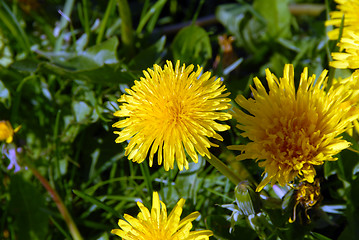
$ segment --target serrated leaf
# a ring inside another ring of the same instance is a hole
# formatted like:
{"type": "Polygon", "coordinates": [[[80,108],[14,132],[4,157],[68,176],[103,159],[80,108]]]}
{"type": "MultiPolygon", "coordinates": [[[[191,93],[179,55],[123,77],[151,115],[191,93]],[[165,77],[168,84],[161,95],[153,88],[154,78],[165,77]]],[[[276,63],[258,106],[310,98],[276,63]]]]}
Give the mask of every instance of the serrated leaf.
{"type": "Polygon", "coordinates": [[[51,53],[38,52],[47,58],[52,62],[43,62],[38,65],[37,71],[40,72],[50,74],[55,74],[72,79],[79,79],[92,82],[105,84],[114,83],[123,83],[132,82],[135,76],[125,69],[123,69],[116,56],[116,51],[118,44],[118,39],[114,37],[77,54],[65,52],[49,52],[51,53]]]}
{"type": "Polygon", "coordinates": [[[38,64],[38,61],[36,61],[33,59],[28,58],[30,59],[25,59],[17,61],[14,62],[11,66],[11,68],[13,68],[19,71],[32,73],[36,72],[38,64]]]}
{"type": "Polygon", "coordinates": [[[93,69],[101,67],[106,64],[114,64],[119,62],[116,56],[116,52],[119,42],[117,38],[113,37],[101,43],[91,47],[83,51],[77,53],[67,52],[46,52],[38,51],[39,54],[42,55],[50,60],[55,64],[64,68],[75,71],[93,69]]]}
{"type": "Polygon", "coordinates": [[[57,74],[63,77],[67,77],[71,79],[79,79],[91,82],[105,84],[111,84],[128,83],[132,85],[133,81],[136,77],[137,73],[133,73],[126,70],[122,68],[120,64],[109,64],[111,65],[106,64],[101,67],[93,69],[83,70],[75,71],[77,70],[72,70],[50,63],[45,62],[39,65],[38,71],[41,72],[51,74],[57,74]]]}

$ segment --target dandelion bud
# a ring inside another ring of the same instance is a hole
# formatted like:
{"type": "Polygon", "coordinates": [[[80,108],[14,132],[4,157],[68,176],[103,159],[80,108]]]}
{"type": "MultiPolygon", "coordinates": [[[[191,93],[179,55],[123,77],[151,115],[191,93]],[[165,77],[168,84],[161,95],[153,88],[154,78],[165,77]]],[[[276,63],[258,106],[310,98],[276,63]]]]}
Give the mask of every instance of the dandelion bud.
{"type": "Polygon", "coordinates": [[[258,213],[260,209],[260,199],[258,195],[252,187],[250,183],[247,181],[241,181],[235,188],[235,192],[236,202],[240,210],[242,211],[243,215],[250,216],[250,215],[258,213]]]}

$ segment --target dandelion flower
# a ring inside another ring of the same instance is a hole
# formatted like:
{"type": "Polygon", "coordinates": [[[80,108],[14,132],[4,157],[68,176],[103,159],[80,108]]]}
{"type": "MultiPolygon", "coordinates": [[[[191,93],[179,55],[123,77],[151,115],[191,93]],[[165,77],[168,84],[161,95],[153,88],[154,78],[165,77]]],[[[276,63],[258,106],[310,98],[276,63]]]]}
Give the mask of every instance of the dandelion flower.
{"type": "MultiPolygon", "coordinates": [[[[359,70],[356,70],[356,71],[349,76],[349,77],[342,79],[341,78],[333,80],[333,84],[334,86],[347,85],[351,92],[352,92],[346,101],[342,103],[342,107],[347,108],[345,107],[351,106],[351,110],[346,114],[350,115],[356,112],[359,107],[359,70]]],[[[359,132],[359,123],[358,119],[354,119],[352,122],[353,124],[353,128],[350,128],[347,130],[348,134],[352,136],[354,129],[358,134],[359,132]]]]}
{"type": "Polygon", "coordinates": [[[13,141],[13,137],[16,132],[20,129],[20,126],[18,127],[14,130],[12,127],[12,126],[9,121],[3,121],[5,120],[1,121],[0,122],[0,141],[6,141],[6,143],[11,143],[13,141]]]}
{"type": "Polygon", "coordinates": [[[125,221],[121,219],[117,222],[121,229],[113,229],[111,232],[121,237],[125,240],[208,240],[213,234],[211,230],[190,231],[192,227],[192,222],[200,215],[199,212],[194,212],[181,220],[180,219],[182,212],[182,208],[185,202],[185,199],[180,199],[168,217],[167,214],[166,206],[163,202],[159,200],[159,196],[157,192],[153,192],[153,197],[152,208],[150,212],[141,202],[136,202],[141,211],[136,218],[126,214],[124,215],[125,221]]]}
{"type": "Polygon", "coordinates": [[[159,65],[154,65],[154,69],[143,71],[145,77],[141,77],[140,81],[135,81],[135,85],[130,89],[126,89],[126,93],[118,100],[121,104],[119,110],[113,114],[123,119],[112,125],[123,130],[113,132],[119,135],[116,140],[116,144],[129,140],[125,153],[131,161],[140,163],[144,161],[149,153],[149,163],[152,167],[154,155],[157,151],[159,166],[163,161],[165,170],[173,169],[175,159],[180,170],[188,169],[187,153],[194,162],[198,161],[198,153],[203,156],[211,157],[208,148],[216,145],[207,138],[214,138],[221,141],[224,139],[215,131],[225,131],[231,127],[216,121],[225,121],[231,118],[231,114],[220,111],[230,108],[230,99],[226,98],[230,93],[223,93],[227,90],[219,78],[212,77],[210,72],[201,73],[203,69],[199,67],[193,72],[194,65],[181,67],[178,60],[174,69],[171,61],[167,62],[163,69],[159,65]]]}
{"type": "Polygon", "coordinates": [[[328,35],[329,39],[334,40],[338,39],[343,16],[344,16],[343,31],[343,37],[346,37],[349,31],[352,31],[359,32],[359,1],[355,0],[334,0],[338,3],[337,8],[340,11],[334,11],[330,12],[330,17],[331,19],[326,21],[325,25],[327,26],[332,25],[336,28],[328,32],[328,35]]]}
{"type": "Polygon", "coordinates": [[[256,159],[259,163],[259,167],[265,167],[264,178],[257,188],[259,192],[269,181],[273,186],[277,181],[282,187],[297,177],[302,181],[313,182],[316,174],[314,166],[321,165],[326,161],[338,160],[332,156],[349,147],[350,143],[338,136],[349,128],[350,122],[358,116],[358,111],[349,113],[352,108],[350,104],[344,104],[350,93],[347,85],[342,85],[336,88],[332,87],[326,92],[325,88],[327,84],[326,71],[325,69],[317,80],[314,74],[308,78],[308,71],[306,67],[301,75],[298,91],[294,87],[294,70],[292,64],[287,64],[284,68],[283,77],[279,79],[266,68],[266,76],[269,88],[269,94],[258,78],[254,78],[256,89],[251,87],[254,99],[246,99],[241,95],[237,96],[236,101],[246,112],[238,109],[234,109],[234,116],[239,123],[237,127],[244,132],[240,134],[252,141],[245,145],[237,145],[228,147],[233,150],[238,150],[243,153],[237,157],[238,160],[249,159],[256,159]]]}
{"type": "Polygon", "coordinates": [[[350,31],[348,33],[348,37],[343,37],[338,44],[340,48],[345,50],[345,52],[336,52],[332,53],[332,58],[333,56],[334,61],[330,62],[330,66],[337,68],[346,69],[346,68],[355,69],[359,69],[359,30],[357,33],[350,31]]]}

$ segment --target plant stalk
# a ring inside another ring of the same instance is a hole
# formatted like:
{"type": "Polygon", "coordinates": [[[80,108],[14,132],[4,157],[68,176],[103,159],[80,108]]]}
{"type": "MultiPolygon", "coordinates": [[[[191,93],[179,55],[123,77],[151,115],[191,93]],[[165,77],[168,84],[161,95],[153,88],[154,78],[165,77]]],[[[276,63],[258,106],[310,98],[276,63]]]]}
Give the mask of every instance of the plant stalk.
{"type": "Polygon", "coordinates": [[[76,225],[68,211],[62,200],[54,188],[52,188],[48,181],[33,167],[32,166],[28,166],[31,170],[35,176],[49,193],[56,204],[59,211],[63,217],[69,229],[73,239],[76,240],[83,240],[83,239],[76,225]]]}
{"type": "Polygon", "coordinates": [[[210,158],[207,158],[207,161],[213,166],[220,172],[228,178],[233,184],[237,186],[240,181],[241,183],[241,179],[229,168],[220,160],[215,156],[211,153],[210,154],[210,158]]]}

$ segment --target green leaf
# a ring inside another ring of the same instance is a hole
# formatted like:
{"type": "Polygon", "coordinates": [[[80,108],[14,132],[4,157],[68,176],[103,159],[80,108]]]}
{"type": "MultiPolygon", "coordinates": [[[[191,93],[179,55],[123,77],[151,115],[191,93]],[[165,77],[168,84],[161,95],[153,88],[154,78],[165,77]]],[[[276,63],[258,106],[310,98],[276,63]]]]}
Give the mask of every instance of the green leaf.
{"type": "Polygon", "coordinates": [[[41,63],[38,68],[38,71],[41,72],[51,74],[55,74],[72,79],[79,79],[91,82],[105,84],[109,84],[128,83],[132,85],[133,81],[136,77],[137,73],[136,74],[128,71],[122,68],[120,64],[106,64],[101,67],[93,69],[75,71],[50,63],[41,63]]]}
{"type": "Polygon", "coordinates": [[[130,69],[139,70],[143,70],[151,66],[158,61],[163,53],[166,40],[166,36],[162,36],[156,43],[149,47],[143,50],[136,56],[130,61],[129,66],[130,69]]]}
{"type": "Polygon", "coordinates": [[[343,165],[342,159],[340,155],[338,155],[338,160],[336,161],[326,161],[324,164],[324,176],[327,180],[329,176],[336,174],[338,174],[338,177],[342,179],[343,180],[345,180],[344,166],[343,165]]]}
{"type": "Polygon", "coordinates": [[[266,20],[267,30],[267,35],[269,38],[276,39],[283,37],[284,38],[290,36],[290,31],[291,15],[288,6],[288,0],[255,0],[253,4],[254,9],[266,20]]]}
{"type": "Polygon", "coordinates": [[[265,19],[255,11],[251,5],[247,4],[225,4],[219,6],[216,10],[216,16],[221,23],[227,28],[230,33],[235,36],[236,41],[238,45],[243,46],[253,52],[260,52],[260,49],[264,47],[260,44],[265,34],[265,19]]]}
{"type": "Polygon", "coordinates": [[[27,239],[38,240],[45,239],[48,229],[48,214],[44,210],[45,206],[44,204],[44,200],[40,192],[31,184],[27,181],[22,178],[21,174],[18,174],[11,177],[10,192],[11,199],[9,205],[9,212],[13,215],[17,230],[17,239],[27,239]]]}
{"type": "Polygon", "coordinates": [[[210,59],[212,56],[212,50],[209,37],[207,33],[203,28],[194,25],[190,26],[184,28],[178,33],[173,41],[172,46],[172,51],[174,60],[180,60],[185,63],[190,64],[195,64],[204,65],[206,60],[210,59]]]}
{"type": "Polygon", "coordinates": [[[351,145],[349,149],[350,150],[354,152],[359,153],[359,145],[357,141],[351,136],[346,132],[345,131],[342,135],[344,140],[345,140],[351,143],[351,145]]]}
{"type": "Polygon", "coordinates": [[[78,53],[60,52],[43,52],[39,51],[39,54],[43,55],[49,59],[55,64],[64,68],[75,71],[93,69],[101,67],[107,64],[114,64],[119,62],[116,56],[116,52],[119,42],[117,38],[113,37],[104,42],[91,47],[84,51],[78,53]]]}
{"type": "Polygon", "coordinates": [[[63,52],[54,53],[52,52],[48,53],[42,52],[38,52],[43,56],[50,59],[51,63],[47,62],[43,62],[38,65],[37,71],[42,73],[55,74],[72,79],[79,79],[92,82],[104,84],[123,83],[132,83],[136,75],[128,71],[119,63],[116,54],[117,47],[119,43],[117,38],[113,37],[113,38],[87,49],[87,50],[77,54],[73,53],[63,52]]]}
{"type": "Polygon", "coordinates": [[[15,61],[11,66],[11,68],[13,68],[21,72],[35,73],[37,69],[38,65],[38,61],[36,61],[33,59],[22,59],[24,60],[15,61]]]}
{"type": "Polygon", "coordinates": [[[72,105],[75,117],[77,122],[83,122],[87,120],[90,116],[92,112],[92,108],[87,104],[83,101],[76,101],[72,102],[72,105]]]}
{"type": "Polygon", "coordinates": [[[249,12],[249,8],[247,5],[233,4],[224,4],[217,7],[216,12],[216,16],[219,21],[228,29],[230,33],[235,35],[235,36],[238,41],[241,37],[240,32],[240,26],[245,19],[246,21],[246,13],[249,12]]]}

